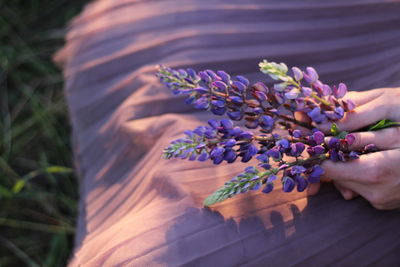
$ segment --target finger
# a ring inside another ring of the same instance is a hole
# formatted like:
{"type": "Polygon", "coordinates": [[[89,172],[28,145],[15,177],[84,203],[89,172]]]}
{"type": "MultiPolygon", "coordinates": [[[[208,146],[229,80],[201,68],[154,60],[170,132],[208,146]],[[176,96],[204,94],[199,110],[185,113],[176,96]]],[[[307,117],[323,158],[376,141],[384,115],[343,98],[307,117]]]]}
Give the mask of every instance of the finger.
{"type": "Polygon", "coordinates": [[[367,132],[355,132],[351,134],[355,137],[354,143],[349,148],[353,150],[360,149],[369,144],[373,144],[377,146],[379,150],[387,150],[391,149],[400,148],[400,127],[391,127],[393,128],[388,128],[377,131],[367,132]]]}
{"type": "Polygon", "coordinates": [[[355,181],[361,183],[369,183],[375,181],[376,177],[381,169],[384,163],[385,157],[384,151],[378,152],[361,155],[359,159],[354,160],[347,162],[334,162],[330,160],[325,160],[321,166],[325,171],[322,177],[331,179],[334,181],[355,181]]]}
{"type": "Polygon", "coordinates": [[[310,183],[307,189],[307,195],[311,196],[317,194],[319,192],[320,188],[320,183],[312,183],[311,185],[310,183]]]}
{"type": "Polygon", "coordinates": [[[376,99],[381,96],[384,92],[382,89],[372,89],[374,90],[362,91],[364,92],[351,91],[349,92],[345,95],[344,100],[346,100],[350,99],[354,101],[357,106],[360,106],[365,104],[371,101],[376,99]]]}
{"type": "Polygon", "coordinates": [[[341,186],[339,182],[335,182],[333,183],[336,188],[341,194],[345,200],[350,200],[358,196],[358,193],[355,192],[345,187],[341,186]]]}
{"type": "MultiPolygon", "coordinates": [[[[350,112],[346,112],[343,118],[335,123],[340,131],[354,131],[365,127],[373,124],[382,119],[387,118],[388,109],[383,100],[378,98],[378,99],[372,101],[365,105],[358,106],[354,110],[350,112]]],[[[318,125],[318,128],[325,132],[329,132],[333,123],[329,123],[318,125]]]]}

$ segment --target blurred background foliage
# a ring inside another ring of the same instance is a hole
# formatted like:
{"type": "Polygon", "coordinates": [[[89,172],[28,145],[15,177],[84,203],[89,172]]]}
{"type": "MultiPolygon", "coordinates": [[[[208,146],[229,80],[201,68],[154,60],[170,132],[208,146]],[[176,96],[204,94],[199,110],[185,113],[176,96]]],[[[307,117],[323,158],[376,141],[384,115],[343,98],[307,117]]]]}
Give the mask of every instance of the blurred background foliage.
{"type": "Polygon", "coordinates": [[[70,128],[62,90],[63,82],[61,72],[52,61],[52,55],[62,46],[67,22],[81,10],[86,0],[0,0],[0,266],[65,266],[70,255],[73,243],[78,194],[77,181],[72,170],[72,158],[70,144],[70,128]]]}

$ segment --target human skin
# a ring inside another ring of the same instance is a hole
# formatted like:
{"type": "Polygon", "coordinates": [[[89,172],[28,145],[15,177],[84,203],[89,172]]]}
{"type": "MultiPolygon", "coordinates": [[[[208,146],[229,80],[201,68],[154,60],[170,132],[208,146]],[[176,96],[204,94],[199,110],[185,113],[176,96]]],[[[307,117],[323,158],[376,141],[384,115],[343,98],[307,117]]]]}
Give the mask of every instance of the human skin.
{"type": "MultiPolygon", "coordinates": [[[[368,144],[374,144],[378,147],[379,151],[372,153],[361,155],[359,159],[344,163],[340,162],[325,161],[322,165],[325,171],[322,178],[332,180],[335,186],[346,200],[352,199],[360,195],[370,202],[373,207],[384,210],[400,208],[400,127],[394,127],[372,132],[354,132],[356,139],[351,149],[361,148],[368,144]]],[[[381,88],[363,92],[351,92],[345,97],[352,99],[357,105],[354,111],[347,114],[343,119],[336,123],[341,131],[345,131],[352,132],[367,126],[373,124],[382,119],[389,119],[395,121],[400,122],[400,88],[381,88]]],[[[319,183],[309,188],[309,194],[315,194],[319,189],[319,183]]],[[[318,127],[328,133],[331,125],[328,124],[318,127]]]]}

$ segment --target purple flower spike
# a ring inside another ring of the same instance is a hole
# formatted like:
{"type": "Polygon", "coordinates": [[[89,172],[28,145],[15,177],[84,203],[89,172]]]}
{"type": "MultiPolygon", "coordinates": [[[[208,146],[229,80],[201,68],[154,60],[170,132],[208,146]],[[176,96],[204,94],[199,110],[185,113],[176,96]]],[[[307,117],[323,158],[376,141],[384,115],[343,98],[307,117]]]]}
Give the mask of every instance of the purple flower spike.
{"type": "Polygon", "coordinates": [[[353,144],[354,144],[356,138],[354,134],[347,134],[345,138],[345,141],[346,139],[348,145],[351,146],[353,144]]]}
{"type": "Polygon", "coordinates": [[[296,67],[292,67],[293,74],[296,80],[299,81],[303,78],[303,74],[301,70],[300,69],[296,67]]]}
{"type": "Polygon", "coordinates": [[[282,181],[283,185],[283,191],[286,192],[290,192],[294,189],[295,185],[295,183],[293,179],[287,176],[285,176],[282,181]]]}
{"type": "Polygon", "coordinates": [[[262,191],[262,192],[266,194],[270,193],[273,189],[273,187],[274,187],[272,183],[267,183],[265,187],[262,191]]]}
{"type": "Polygon", "coordinates": [[[312,136],[313,140],[319,145],[323,143],[324,142],[324,138],[325,136],[323,132],[319,131],[315,131],[312,136]]]}

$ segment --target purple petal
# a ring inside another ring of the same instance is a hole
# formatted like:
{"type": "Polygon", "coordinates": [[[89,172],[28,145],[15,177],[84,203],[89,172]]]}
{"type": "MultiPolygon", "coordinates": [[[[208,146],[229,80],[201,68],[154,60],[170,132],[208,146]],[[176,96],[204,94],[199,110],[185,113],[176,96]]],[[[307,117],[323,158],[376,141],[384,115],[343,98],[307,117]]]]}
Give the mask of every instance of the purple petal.
{"type": "Polygon", "coordinates": [[[299,81],[303,78],[303,74],[301,70],[297,67],[292,67],[293,74],[296,80],[299,81]]]}

